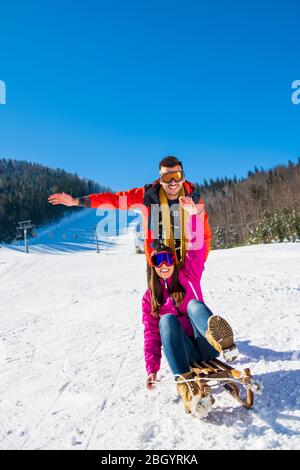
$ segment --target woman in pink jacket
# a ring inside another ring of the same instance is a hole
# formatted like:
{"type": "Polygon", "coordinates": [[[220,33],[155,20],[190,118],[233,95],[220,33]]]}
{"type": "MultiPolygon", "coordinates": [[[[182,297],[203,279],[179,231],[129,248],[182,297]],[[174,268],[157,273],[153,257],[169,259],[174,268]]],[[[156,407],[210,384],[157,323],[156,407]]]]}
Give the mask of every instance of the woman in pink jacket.
{"type": "Polygon", "coordinates": [[[177,389],[182,399],[187,413],[193,413],[196,409],[199,413],[205,409],[206,415],[214,401],[209,388],[200,386],[199,382],[193,381],[195,375],[190,370],[190,364],[212,360],[222,353],[226,360],[234,360],[237,356],[238,352],[235,346],[232,329],[226,320],[213,314],[204,303],[200,283],[204,264],[205,250],[200,208],[188,197],[182,197],[179,204],[189,215],[186,230],[186,237],[188,241],[184,267],[177,268],[175,254],[169,247],[164,245],[153,251],[151,259],[152,264],[151,270],[150,286],[143,297],[144,349],[146,368],[148,374],[147,383],[148,389],[153,389],[160,366],[162,346],[171,370],[177,381],[177,389]]]}

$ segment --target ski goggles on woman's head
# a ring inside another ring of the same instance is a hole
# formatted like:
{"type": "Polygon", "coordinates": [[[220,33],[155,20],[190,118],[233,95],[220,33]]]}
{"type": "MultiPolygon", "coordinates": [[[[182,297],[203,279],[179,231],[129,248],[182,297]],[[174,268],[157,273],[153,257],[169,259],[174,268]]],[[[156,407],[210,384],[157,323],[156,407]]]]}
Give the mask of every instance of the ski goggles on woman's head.
{"type": "Polygon", "coordinates": [[[169,252],[163,251],[165,252],[160,252],[155,254],[151,256],[151,262],[153,267],[159,268],[162,264],[166,264],[167,266],[171,266],[175,264],[176,260],[175,259],[175,255],[173,252],[169,252]]]}
{"type": "Polygon", "coordinates": [[[175,181],[177,183],[181,182],[184,178],[184,172],[182,171],[172,171],[168,172],[161,174],[160,178],[161,182],[166,183],[170,183],[173,181],[175,181]]]}

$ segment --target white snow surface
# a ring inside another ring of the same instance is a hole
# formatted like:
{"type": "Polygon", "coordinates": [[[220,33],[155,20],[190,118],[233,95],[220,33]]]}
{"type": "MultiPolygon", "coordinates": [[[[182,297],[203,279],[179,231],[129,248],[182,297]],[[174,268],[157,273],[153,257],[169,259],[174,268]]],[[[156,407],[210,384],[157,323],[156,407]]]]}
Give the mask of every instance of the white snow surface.
{"type": "Polygon", "coordinates": [[[250,367],[255,377],[264,387],[263,395],[256,397],[255,407],[250,412],[243,408],[227,393],[220,389],[212,413],[202,421],[185,414],[165,359],[159,374],[160,381],[172,382],[158,386],[152,393],[146,390],[143,351],[143,328],[141,320],[141,299],[146,287],[145,256],[135,254],[131,231],[100,242],[101,253],[96,253],[92,232],[84,231],[84,227],[93,227],[97,221],[96,212],[87,210],[74,215],[52,229],[44,230],[40,237],[32,241],[30,253],[25,255],[20,244],[0,247],[0,449],[144,449],[148,450],[245,449],[297,449],[300,443],[300,244],[262,245],[210,252],[202,282],[205,301],[214,313],[225,316],[233,325],[241,355],[235,366],[241,368],[250,367]],[[82,234],[74,238],[74,233],[82,234]]]}

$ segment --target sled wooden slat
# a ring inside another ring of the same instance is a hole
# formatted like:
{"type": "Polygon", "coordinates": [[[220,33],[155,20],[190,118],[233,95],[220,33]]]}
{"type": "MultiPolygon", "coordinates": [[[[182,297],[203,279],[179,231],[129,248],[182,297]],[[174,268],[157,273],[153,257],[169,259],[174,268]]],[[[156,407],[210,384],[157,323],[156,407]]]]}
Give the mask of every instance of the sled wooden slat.
{"type": "Polygon", "coordinates": [[[224,380],[228,379],[228,383],[222,384],[221,380],[220,383],[225,389],[228,392],[244,407],[248,409],[252,408],[254,403],[254,393],[247,386],[251,379],[251,373],[250,369],[245,369],[242,371],[238,370],[227,364],[217,359],[215,359],[207,363],[205,362],[193,365],[191,368],[197,376],[207,379],[216,380],[221,379],[224,380]],[[246,397],[242,398],[242,393],[246,388],[246,397]],[[230,379],[234,379],[231,383],[230,379]]]}

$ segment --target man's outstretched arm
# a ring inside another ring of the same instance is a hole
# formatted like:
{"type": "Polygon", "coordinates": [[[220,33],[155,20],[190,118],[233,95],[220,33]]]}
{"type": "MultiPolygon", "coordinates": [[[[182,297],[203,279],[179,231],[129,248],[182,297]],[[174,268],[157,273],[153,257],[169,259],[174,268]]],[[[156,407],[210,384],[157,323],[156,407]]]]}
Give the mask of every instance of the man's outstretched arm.
{"type": "Polygon", "coordinates": [[[74,198],[70,195],[65,193],[55,193],[48,197],[48,202],[54,205],[62,204],[68,206],[80,206],[88,208],[97,208],[100,206],[103,208],[109,208],[124,209],[124,210],[128,209],[134,205],[143,204],[144,196],[144,188],[135,188],[128,191],[124,191],[113,193],[107,192],[95,194],[90,194],[90,195],[78,198],[74,198]]]}

